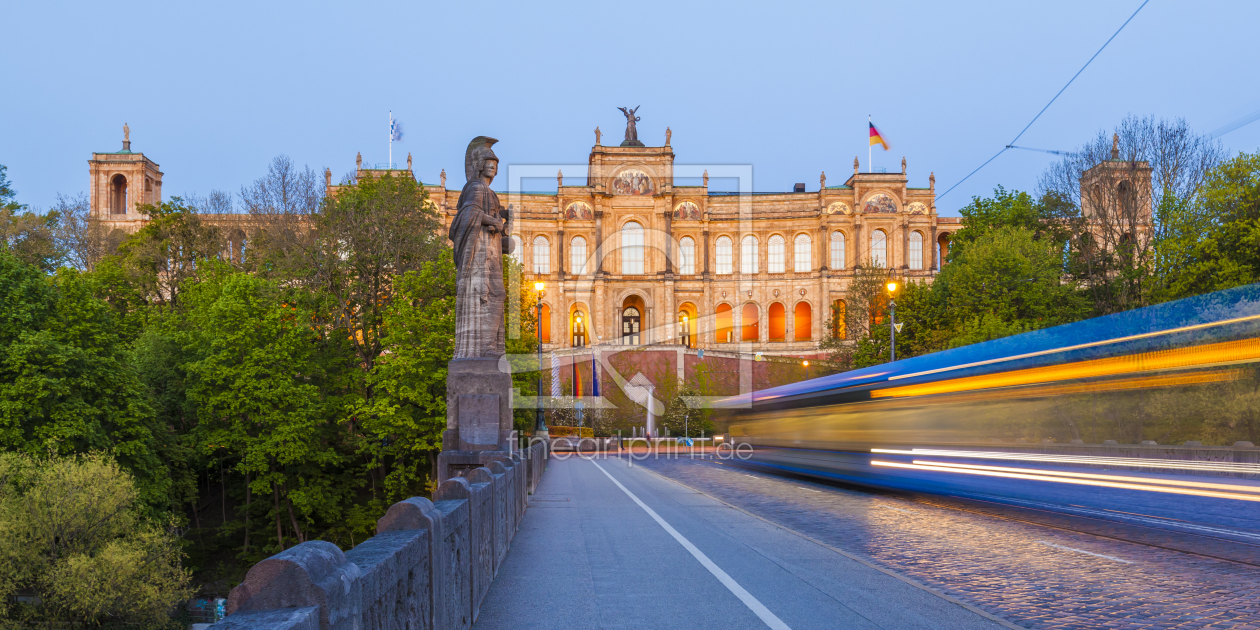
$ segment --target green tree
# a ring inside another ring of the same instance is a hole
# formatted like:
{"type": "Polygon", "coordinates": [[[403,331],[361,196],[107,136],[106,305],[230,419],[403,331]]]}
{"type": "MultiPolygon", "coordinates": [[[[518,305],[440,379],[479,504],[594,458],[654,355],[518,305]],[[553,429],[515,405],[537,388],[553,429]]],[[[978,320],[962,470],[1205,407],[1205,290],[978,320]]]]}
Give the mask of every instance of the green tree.
{"type": "Polygon", "coordinates": [[[119,262],[129,276],[129,280],[148,303],[153,305],[160,311],[168,312],[177,307],[182,293],[186,285],[199,279],[203,261],[219,258],[226,248],[218,228],[202,221],[196,208],[186,204],[180,197],[175,197],[156,206],[145,204],[138,209],[147,216],[147,223],[118,246],[119,262]]]}
{"type": "Polygon", "coordinates": [[[109,457],[99,454],[38,459],[26,454],[0,453],[0,570],[0,627],[27,627],[44,622],[70,623],[72,627],[94,627],[111,621],[153,628],[171,627],[169,610],[192,595],[189,573],[181,567],[182,554],[178,535],[169,523],[147,518],[139,492],[131,476],[109,457]],[[15,603],[14,594],[32,591],[39,599],[36,605],[15,603]]]}
{"type": "Polygon", "coordinates": [[[172,480],[164,459],[164,446],[171,442],[170,430],[158,424],[144,389],[130,361],[129,351],[116,331],[116,322],[108,305],[94,296],[96,289],[90,277],[64,268],[50,280],[37,269],[21,263],[8,253],[0,252],[0,294],[5,296],[7,308],[0,311],[0,448],[34,454],[52,453],[65,454],[109,450],[136,479],[141,502],[154,508],[167,507],[172,480]]]}
{"type": "MultiPolygon", "coordinates": [[[[343,400],[325,394],[327,376],[315,354],[319,341],[310,312],[291,303],[276,284],[245,273],[231,273],[222,266],[205,280],[187,288],[187,312],[178,320],[179,336],[187,353],[196,359],[184,365],[188,375],[187,394],[197,407],[201,442],[206,449],[224,448],[237,459],[236,470],[246,476],[250,501],[254,492],[269,495],[277,549],[284,549],[287,526],[292,541],[301,542],[321,536],[321,531],[310,532],[313,523],[335,523],[345,515],[345,506],[353,499],[357,485],[347,473],[344,441],[337,422],[343,400]]],[[[247,519],[243,545],[248,552],[250,528],[247,519]]]]}
{"type": "Polygon", "coordinates": [[[1079,214],[1070,201],[1053,192],[1044,193],[1040,200],[1025,192],[1015,190],[1007,191],[1003,186],[997,186],[991,198],[974,197],[968,205],[960,209],[963,228],[951,236],[948,260],[954,260],[969,244],[994,231],[1004,228],[1020,228],[1030,231],[1035,239],[1062,245],[1069,241],[1079,214]]]}
{"type": "Polygon", "coordinates": [[[1166,211],[1171,219],[1177,221],[1179,229],[1161,244],[1162,269],[1165,273],[1158,296],[1163,299],[1177,299],[1260,281],[1260,152],[1250,154],[1243,153],[1208,173],[1201,194],[1193,204],[1182,204],[1166,211]]]}
{"type": "MultiPolygon", "coordinates": [[[[1021,327],[1008,330],[1036,329],[1077,320],[1088,314],[1088,307],[1072,286],[1063,282],[1064,255],[1057,246],[1044,240],[1038,240],[1033,232],[1024,228],[1002,227],[972,242],[954,261],[944,267],[932,288],[941,292],[943,305],[954,334],[951,346],[958,346],[963,327],[995,319],[1008,325],[1018,323],[1021,327]]],[[[990,322],[987,329],[995,330],[990,322]]]]}
{"type": "Polygon", "coordinates": [[[381,509],[398,500],[424,494],[429,469],[441,447],[442,432],[446,427],[446,389],[447,365],[453,357],[455,326],[455,270],[451,250],[445,250],[436,261],[424,263],[419,270],[408,272],[397,280],[397,296],[384,315],[384,353],[367,379],[376,395],[370,400],[364,400],[354,412],[361,419],[359,426],[370,438],[360,445],[371,459],[371,465],[384,471],[381,509]]]}

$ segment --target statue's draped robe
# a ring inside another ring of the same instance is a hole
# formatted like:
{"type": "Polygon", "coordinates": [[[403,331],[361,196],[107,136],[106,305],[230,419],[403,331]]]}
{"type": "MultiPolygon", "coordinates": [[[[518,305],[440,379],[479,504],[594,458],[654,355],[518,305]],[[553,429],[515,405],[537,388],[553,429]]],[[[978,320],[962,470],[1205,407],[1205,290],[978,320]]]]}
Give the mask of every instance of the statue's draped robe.
{"type": "Polygon", "coordinates": [[[450,227],[449,236],[454,244],[454,256],[457,273],[455,359],[487,357],[497,358],[505,354],[505,335],[504,312],[506,297],[502,269],[502,255],[511,251],[513,241],[502,232],[491,232],[483,217],[501,218],[501,207],[496,193],[483,181],[479,179],[465,185],[459,198],[456,216],[450,227]]]}

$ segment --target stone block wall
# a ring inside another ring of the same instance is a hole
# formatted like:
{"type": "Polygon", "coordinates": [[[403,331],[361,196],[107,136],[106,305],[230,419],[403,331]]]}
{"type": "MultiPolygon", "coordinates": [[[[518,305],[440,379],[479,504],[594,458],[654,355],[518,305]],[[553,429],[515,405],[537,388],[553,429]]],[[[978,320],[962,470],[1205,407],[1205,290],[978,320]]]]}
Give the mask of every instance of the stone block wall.
{"type": "Polygon", "coordinates": [[[211,627],[215,630],[455,630],[471,627],[523,517],[528,495],[535,491],[546,463],[546,445],[540,442],[498,461],[442,483],[431,500],[417,497],[394,504],[378,522],[376,535],[347,552],[326,541],[308,541],[256,564],[229,596],[226,619],[211,627]]]}

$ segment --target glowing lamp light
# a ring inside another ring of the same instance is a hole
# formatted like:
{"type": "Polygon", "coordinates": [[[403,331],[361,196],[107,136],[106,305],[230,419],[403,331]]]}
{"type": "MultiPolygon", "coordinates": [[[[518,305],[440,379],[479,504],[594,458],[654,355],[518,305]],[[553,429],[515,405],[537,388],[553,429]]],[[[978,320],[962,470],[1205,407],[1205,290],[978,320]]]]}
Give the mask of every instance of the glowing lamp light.
{"type": "Polygon", "coordinates": [[[806,360],[802,362],[802,364],[804,367],[808,367],[809,366],[809,362],[810,361],[806,360]]]}
{"type": "Polygon", "coordinates": [[[893,293],[897,290],[898,286],[896,282],[889,282],[886,286],[889,293],[893,293]]]}
{"type": "Polygon", "coordinates": [[[535,282],[534,285],[535,290],[539,292],[543,291],[545,287],[544,282],[535,282]]]}

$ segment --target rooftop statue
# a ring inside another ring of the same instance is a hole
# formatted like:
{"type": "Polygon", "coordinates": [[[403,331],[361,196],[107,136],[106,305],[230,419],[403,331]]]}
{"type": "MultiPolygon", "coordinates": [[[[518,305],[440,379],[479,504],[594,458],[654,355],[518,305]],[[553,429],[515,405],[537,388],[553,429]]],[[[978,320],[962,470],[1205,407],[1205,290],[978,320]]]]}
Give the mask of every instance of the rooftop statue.
{"type": "Polygon", "coordinates": [[[638,140],[636,124],[642,118],[635,115],[640,106],[628,110],[626,107],[619,107],[627,119],[627,125],[625,135],[625,139],[621,146],[636,146],[643,147],[643,143],[638,140]]]}
{"type": "Polygon", "coordinates": [[[505,354],[505,335],[504,312],[506,296],[502,272],[502,255],[511,253],[513,246],[509,233],[511,227],[510,211],[503,208],[490,185],[497,173],[498,158],[491,149],[496,139],[478,135],[467,147],[465,159],[466,182],[458,201],[457,212],[448,233],[454,245],[454,260],[457,274],[455,358],[497,358],[505,354]]]}

